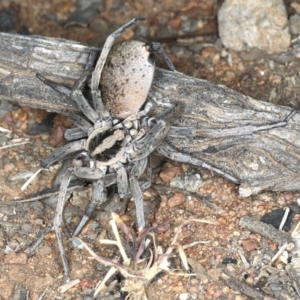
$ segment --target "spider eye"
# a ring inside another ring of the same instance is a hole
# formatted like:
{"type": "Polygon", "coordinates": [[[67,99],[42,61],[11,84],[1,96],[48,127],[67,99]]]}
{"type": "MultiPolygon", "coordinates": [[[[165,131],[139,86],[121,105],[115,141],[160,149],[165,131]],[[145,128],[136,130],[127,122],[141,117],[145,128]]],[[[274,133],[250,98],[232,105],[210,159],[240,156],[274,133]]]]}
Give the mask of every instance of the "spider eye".
{"type": "Polygon", "coordinates": [[[131,121],[127,121],[123,123],[125,128],[127,128],[128,129],[133,127],[133,122],[131,121]]]}
{"type": "Polygon", "coordinates": [[[136,136],[138,134],[138,130],[136,129],[131,129],[130,128],[129,133],[131,136],[136,136]]]}
{"type": "Polygon", "coordinates": [[[82,158],[78,157],[74,158],[72,161],[72,165],[75,167],[82,167],[83,165],[83,163],[82,158]]]}
{"type": "Polygon", "coordinates": [[[154,52],[152,50],[151,44],[147,43],[145,44],[145,48],[148,52],[152,53],[150,52],[154,52]]]}

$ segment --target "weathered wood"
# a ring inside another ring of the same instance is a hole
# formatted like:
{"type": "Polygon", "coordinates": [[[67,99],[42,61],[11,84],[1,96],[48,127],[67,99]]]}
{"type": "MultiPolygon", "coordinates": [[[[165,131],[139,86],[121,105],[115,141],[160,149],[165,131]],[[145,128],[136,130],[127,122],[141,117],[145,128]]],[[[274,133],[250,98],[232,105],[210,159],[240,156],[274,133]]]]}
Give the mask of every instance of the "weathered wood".
{"type": "Polygon", "coordinates": [[[196,127],[195,137],[183,136],[179,138],[169,137],[168,142],[181,151],[189,154],[215,166],[241,180],[239,191],[242,196],[248,196],[263,190],[285,191],[299,189],[300,177],[300,116],[298,112],[284,127],[250,133],[256,126],[278,122],[285,119],[291,111],[289,107],[278,106],[262,101],[258,101],[239,93],[224,86],[214,84],[207,81],[159,70],[157,73],[155,82],[149,96],[177,101],[183,104],[182,114],[175,120],[174,125],[183,127],[188,126],[196,127]]]}
{"type": "Polygon", "coordinates": [[[294,247],[294,243],[291,237],[286,233],[277,229],[271,225],[260,221],[254,218],[248,216],[244,216],[240,219],[239,224],[240,226],[251,231],[259,234],[265,237],[278,244],[281,246],[288,242],[290,249],[290,250],[294,247]]]}
{"type": "Polygon", "coordinates": [[[19,103],[21,105],[44,109],[65,114],[67,115],[73,111],[78,111],[77,104],[70,99],[64,98],[49,87],[43,84],[36,77],[36,73],[41,73],[49,78],[67,85],[72,85],[77,78],[81,76],[87,61],[88,56],[92,50],[101,51],[98,49],[85,46],[77,42],[60,39],[53,39],[34,36],[24,36],[0,33],[0,100],[6,100],[19,103]]]}
{"type": "MultiPolygon", "coordinates": [[[[221,277],[229,287],[240,292],[240,293],[248,296],[252,298],[252,299],[261,300],[266,299],[266,294],[262,291],[258,290],[255,288],[244,282],[238,280],[225,273],[222,273],[222,277],[221,277]]],[[[267,298],[270,300],[275,300],[275,298],[269,298],[271,297],[267,298]]]]}
{"type": "MultiPolygon", "coordinates": [[[[182,110],[173,124],[179,127],[185,128],[189,134],[178,137],[169,137],[167,141],[179,150],[190,154],[228,173],[241,180],[241,184],[239,188],[241,195],[246,196],[267,189],[276,191],[297,190],[300,186],[300,117],[298,113],[290,120],[286,126],[269,130],[255,131],[256,126],[283,121],[291,111],[289,107],[278,106],[268,103],[252,99],[226,87],[203,80],[190,77],[180,73],[175,73],[161,69],[157,69],[154,82],[148,97],[162,102],[177,101],[182,104],[182,110]]],[[[71,41],[30,36],[23,36],[0,33],[0,100],[6,100],[16,102],[20,104],[62,113],[67,115],[78,110],[76,103],[69,99],[64,98],[55,91],[41,83],[35,76],[37,72],[52,80],[71,86],[75,80],[82,74],[90,52],[100,50],[71,41]]]]}

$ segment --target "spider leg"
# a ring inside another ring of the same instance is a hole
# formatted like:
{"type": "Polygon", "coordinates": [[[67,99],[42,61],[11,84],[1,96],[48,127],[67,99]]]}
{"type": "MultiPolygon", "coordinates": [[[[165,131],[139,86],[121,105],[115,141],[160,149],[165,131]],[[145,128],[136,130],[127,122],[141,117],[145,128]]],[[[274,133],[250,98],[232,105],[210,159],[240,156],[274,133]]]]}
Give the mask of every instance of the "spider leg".
{"type": "MultiPolygon", "coordinates": [[[[54,196],[57,196],[59,192],[60,188],[60,184],[53,184],[55,185],[51,188],[45,189],[40,192],[35,193],[21,199],[11,200],[14,202],[20,203],[37,201],[54,196]]],[[[104,186],[107,187],[117,183],[116,173],[109,173],[104,175],[103,180],[104,186]]],[[[68,192],[70,192],[79,187],[85,186],[84,185],[83,181],[79,179],[76,179],[71,181],[68,187],[68,192]]],[[[144,182],[139,183],[141,184],[142,190],[148,189],[150,186],[144,182]]],[[[130,192],[125,196],[130,198],[131,196],[130,192]]],[[[47,205],[49,203],[48,199],[47,201],[47,205]]],[[[75,171],[73,175],[76,175],[75,171]]]]}
{"type": "Polygon", "coordinates": [[[73,89],[71,93],[71,98],[76,101],[79,107],[86,117],[93,123],[97,123],[98,120],[99,122],[99,117],[95,110],[92,107],[83,95],[82,92],[83,85],[86,81],[89,75],[91,74],[91,70],[87,70],[74,84],[73,89]]]}
{"type": "Polygon", "coordinates": [[[47,234],[52,230],[52,226],[50,225],[46,227],[37,234],[37,236],[33,242],[31,243],[30,244],[28,248],[28,257],[32,257],[34,254],[35,249],[39,246],[44,239],[47,234]]]}
{"type": "Polygon", "coordinates": [[[54,150],[51,154],[42,161],[42,166],[44,167],[48,167],[54,163],[61,161],[65,159],[69,156],[84,150],[83,145],[85,141],[86,140],[78,140],[80,141],[71,142],[59,148],[54,150]]]}
{"type": "Polygon", "coordinates": [[[137,22],[145,20],[144,18],[135,18],[130,21],[108,36],[105,43],[103,47],[95,68],[92,74],[91,87],[91,91],[93,100],[93,104],[94,108],[101,118],[101,119],[106,120],[110,118],[110,112],[106,109],[104,105],[101,97],[101,93],[98,87],[100,80],[103,68],[110,51],[115,40],[118,37],[128,28],[135,24],[137,22]]]}
{"type": "Polygon", "coordinates": [[[158,52],[163,58],[171,71],[176,71],[174,66],[172,62],[165,51],[161,44],[158,42],[150,42],[146,45],[151,49],[148,49],[152,52],[158,52]]]}
{"type": "Polygon", "coordinates": [[[147,157],[146,157],[134,162],[134,164],[130,172],[129,183],[132,196],[134,198],[136,209],[136,213],[138,228],[140,232],[145,226],[144,207],[142,191],[138,180],[143,173],[147,164],[147,157]]]}
{"type": "Polygon", "coordinates": [[[103,178],[103,182],[105,187],[107,187],[117,183],[117,177],[115,173],[107,173],[109,174],[105,174],[103,178]]]}
{"type": "Polygon", "coordinates": [[[152,183],[152,172],[151,161],[151,157],[149,154],[148,159],[146,173],[146,180],[142,182],[139,182],[140,187],[142,191],[143,191],[151,187],[152,183]]]}
{"type": "MultiPolygon", "coordinates": [[[[90,73],[90,71],[86,71],[82,77],[78,79],[75,83],[75,89],[71,90],[65,86],[59,84],[47,79],[37,72],[36,77],[49,86],[58,92],[74,100],[78,105],[84,114],[90,119],[88,113],[94,121],[94,117],[96,113],[97,117],[97,121],[99,118],[95,111],[93,115],[92,109],[86,99],[82,95],[81,91],[76,91],[76,88],[80,86],[80,88],[86,79],[86,78],[90,73]],[[81,92],[82,97],[79,96],[81,92]]],[[[89,122],[79,115],[75,113],[73,113],[67,116],[75,125],[83,130],[83,131],[87,132],[93,127],[89,122]]]]}
{"type": "MultiPolygon", "coordinates": [[[[36,77],[44,83],[60,93],[70,97],[72,91],[68,88],[67,87],[60,84],[47,79],[42,75],[39,72],[38,74],[37,72],[36,77]]],[[[96,51],[91,51],[91,52],[87,60],[87,62],[85,67],[85,71],[86,71],[82,77],[84,77],[85,73],[87,73],[87,74],[86,78],[91,73],[91,69],[92,69],[96,58],[98,54],[96,51]]],[[[80,80],[81,79],[77,80],[80,81],[80,80]]]]}
{"type": "Polygon", "coordinates": [[[70,120],[78,127],[83,131],[87,133],[94,127],[85,119],[79,115],[73,113],[69,115],[68,114],[68,119],[70,120]]]}
{"type": "Polygon", "coordinates": [[[179,138],[183,136],[192,138],[196,136],[198,131],[198,134],[199,136],[210,137],[212,136],[216,138],[219,137],[233,136],[250,135],[256,132],[260,131],[269,130],[286,126],[291,118],[299,111],[296,110],[292,110],[283,121],[280,121],[272,123],[261,125],[248,125],[229,128],[223,129],[222,130],[216,129],[217,130],[211,129],[206,130],[200,129],[200,130],[194,127],[190,126],[182,127],[184,126],[171,126],[170,130],[168,133],[168,137],[179,137],[179,138]],[[201,135],[199,135],[199,132],[201,132],[201,135]]]}
{"type": "Polygon", "coordinates": [[[193,157],[187,154],[183,153],[177,151],[173,148],[167,143],[166,142],[162,142],[156,149],[157,152],[162,155],[172,160],[184,163],[192,164],[192,165],[210,170],[234,182],[237,184],[240,184],[240,180],[228,174],[221,170],[210,165],[199,159],[193,157]]]}
{"type": "MultiPolygon", "coordinates": [[[[236,183],[237,185],[241,183],[239,179],[223,171],[208,164],[201,160],[184,153],[178,152],[167,143],[163,142],[155,149],[158,153],[172,160],[190,164],[210,170],[236,183]]],[[[252,127],[247,127],[247,135],[257,131],[268,130],[275,128],[286,126],[288,122],[297,112],[296,110],[292,110],[284,120],[276,123],[258,126],[252,127]]],[[[170,131],[170,136],[178,136],[182,129],[174,127],[170,131]]],[[[196,129],[187,127],[182,130],[194,132],[196,129]]],[[[245,128],[244,130],[243,134],[245,134],[245,128]]]]}
{"type": "Polygon", "coordinates": [[[118,193],[121,198],[124,198],[126,194],[128,194],[129,187],[128,186],[128,178],[126,170],[122,164],[119,165],[122,165],[118,167],[116,171],[117,179],[117,187],[118,193]]]}
{"type": "Polygon", "coordinates": [[[65,95],[69,97],[70,97],[71,93],[71,90],[65,86],[61,85],[62,84],[57,83],[45,78],[45,77],[38,73],[36,75],[37,78],[47,85],[61,94],[65,95]]]}
{"type": "Polygon", "coordinates": [[[98,168],[92,169],[89,167],[79,167],[75,169],[74,170],[74,175],[79,178],[83,179],[92,180],[98,180],[104,177],[104,172],[98,168]]]}
{"type": "Polygon", "coordinates": [[[97,51],[91,51],[88,57],[87,62],[85,68],[85,70],[89,70],[93,68],[94,68],[95,63],[98,56],[99,56],[99,52],[97,51]]]}
{"type": "Polygon", "coordinates": [[[287,125],[288,121],[299,111],[295,110],[292,110],[284,120],[282,121],[277,122],[265,125],[255,126],[251,126],[250,130],[252,130],[253,131],[249,133],[251,133],[259,131],[268,130],[275,128],[283,127],[287,125]]]}
{"type": "Polygon", "coordinates": [[[87,133],[80,128],[74,127],[76,128],[67,129],[64,134],[64,138],[68,141],[77,140],[82,138],[86,138],[88,136],[87,133]]]}
{"type": "Polygon", "coordinates": [[[156,148],[164,139],[168,133],[171,125],[171,122],[179,107],[178,103],[173,103],[156,121],[156,124],[151,128],[149,132],[145,134],[142,138],[138,140],[134,143],[132,153],[129,153],[129,157],[131,161],[137,160],[145,157],[149,155],[153,152],[156,148]]]}
{"type": "Polygon", "coordinates": [[[69,281],[69,270],[70,272],[69,266],[63,245],[61,232],[60,227],[63,220],[62,213],[63,215],[63,210],[66,200],[67,200],[66,195],[68,186],[71,178],[72,172],[73,171],[69,169],[64,175],[62,179],[60,190],[58,196],[57,204],[56,208],[55,215],[53,222],[53,227],[56,234],[59,249],[64,269],[65,277],[66,281],[69,281]]]}
{"type": "Polygon", "coordinates": [[[72,236],[77,236],[90,218],[98,204],[104,203],[107,199],[107,193],[105,187],[113,185],[117,182],[117,177],[115,173],[104,174],[102,170],[98,169],[93,169],[86,167],[81,167],[74,170],[74,175],[79,178],[91,180],[98,180],[93,183],[93,191],[92,198],[89,203],[81,220],[74,232],[72,236]]]}
{"type": "Polygon", "coordinates": [[[80,232],[87,222],[91,217],[97,206],[97,205],[101,204],[107,200],[107,194],[102,179],[100,179],[93,183],[93,189],[92,198],[88,204],[85,211],[84,215],[81,220],[74,232],[72,237],[76,237],[80,232]]]}
{"type": "Polygon", "coordinates": [[[146,157],[152,153],[161,142],[163,140],[167,133],[166,126],[165,122],[163,120],[159,120],[147,134],[142,138],[138,140],[134,143],[132,153],[129,153],[129,157],[130,161],[134,161],[146,157]]]}
{"type": "MultiPolygon", "coordinates": [[[[146,172],[146,179],[142,181],[139,181],[139,185],[142,191],[146,190],[151,187],[152,183],[152,173],[151,160],[151,156],[148,156],[148,160],[146,172]]],[[[123,198],[131,198],[132,196],[130,189],[128,189],[126,194],[125,194],[123,198]]],[[[116,181],[111,184],[109,185],[111,185],[117,181],[115,180],[116,181]]],[[[119,193],[118,194],[119,196],[119,193]]]]}
{"type": "Polygon", "coordinates": [[[168,133],[168,137],[187,137],[194,138],[196,135],[196,128],[191,126],[184,126],[186,127],[180,126],[171,126],[169,131],[168,133]]]}

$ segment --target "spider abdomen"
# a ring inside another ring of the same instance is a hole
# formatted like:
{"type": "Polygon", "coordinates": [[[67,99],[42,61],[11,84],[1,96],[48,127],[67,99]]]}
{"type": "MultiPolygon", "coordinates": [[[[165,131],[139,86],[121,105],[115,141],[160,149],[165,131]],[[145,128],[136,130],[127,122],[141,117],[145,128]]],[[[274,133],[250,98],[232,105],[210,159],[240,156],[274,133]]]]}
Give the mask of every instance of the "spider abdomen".
{"type": "Polygon", "coordinates": [[[125,41],[125,42],[115,45],[112,49],[107,59],[101,76],[100,87],[103,103],[112,116],[119,119],[124,119],[134,114],[139,112],[142,106],[145,102],[152,83],[155,69],[155,65],[154,54],[149,51],[145,42],[137,41],[125,41]]]}

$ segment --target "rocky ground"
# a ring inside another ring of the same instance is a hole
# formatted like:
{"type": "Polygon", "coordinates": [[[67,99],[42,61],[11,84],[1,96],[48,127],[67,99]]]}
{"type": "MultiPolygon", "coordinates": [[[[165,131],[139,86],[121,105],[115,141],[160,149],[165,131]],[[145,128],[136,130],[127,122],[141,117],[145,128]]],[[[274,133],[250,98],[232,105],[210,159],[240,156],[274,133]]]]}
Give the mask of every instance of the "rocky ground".
{"type": "MultiPolygon", "coordinates": [[[[187,219],[199,219],[212,221],[216,224],[191,223],[184,227],[178,239],[180,245],[188,245],[197,241],[204,242],[185,250],[192,272],[195,276],[186,277],[161,272],[146,289],[148,299],[231,299],[239,300],[252,298],[261,299],[254,293],[259,289],[268,296],[278,299],[299,299],[298,275],[288,271],[288,266],[295,253],[285,251],[277,260],[271,261],[279,248],[276,239],[270,239],[239,226],[241,217],[248,216],[258,219],[275,210],[292,206],[295,210],[288,233],[289,237],[299,220],[296,209],[299,192],[266,192],[247,198],[240,197],[235,184],[200,169],[170,161],[153,156],[153,187],[144,193],[148,226],[155,226],[156,243],[164,249],[168,248],[176,233],[176,229],[187,219]],[[193,174],[200,174],[198,191],[192,192],[174,187],[174,178],[178,177],[191,179],[193,174]],[[225,273],[236,279],[235,285],[224,277],[225,273]],[[247,294],[244,282],[253,288],[247,294]]],[[[94,45],[101,46],[108,34],[132,18],[138,16],[146,17],[147,21],[134,29],[126,31],[121,38],[128,39],[141,34],[152,40],[161,41],[178,71],[199,78],[222,84],[257,99],[299,108],[299,59],[296,54],[287,57],[273,56],[258,51],[249,53],[237,53],[224,48],[219,40],[216,16],[220,3],[216,1],[164,1],[160,4],[153,1],[98,1],[75,1],[3,0],[0,4],[0,30],[22,34],[67,38],[94,45]]],[[[72,246],[70,237],[82,214],[91,192],[89,186],[75,190],[65,208],[64,242],[71,269],[71,279],[79,279],[79,283],[64,293],[57,291],[63,280],[63,271],[54,232],[50,232],[30,257],[28,246],[47,225],[51,224],[54,213],[54,200],[25,203],[12,203],[13,199],[50,187],[58,167],[41,173],[25,192],[20,191],[29,173],[39,167],[41,158],[45,157],[55,148],[64,143],[63,131],[73,125],[65,117],[57,115],[54,119],[54,127],[52,132],[28,137],[27,131],[46,116],[45,112],[26,107],[0,106],[1,113],[0,126],[12,131],[0,133],[1,145],[13,140],[17,146],[8,148],[0,147],[0,196],[0,299],[25,299],[28,291],[30,299],[37,299],[46,290],[44,299],[91,299],[95,285],[104,277],[108,268],[89,258],[89,254],[72,246]]],[[[80,235],[98,255],[115,258],[120,255],[116,247],[99,245],[99,239],[113,239],[109,223],[111,210],[120,214],[123,221],[129,225],[135,220],[134,204],[130,200],[124,213],[121,204],[111,199],[106,206],[99,208],[93,219],[80,235]]],[[[121,290],[125,280],[119,274],[108,292],[98,299],[125,299],[126,295],[121,290]]],[[[185,272],[178,254],[170,259],[172,269],[185,272]]],[[[295,14],[293,3],[286,3],[289,14],[295,14]]]]}

